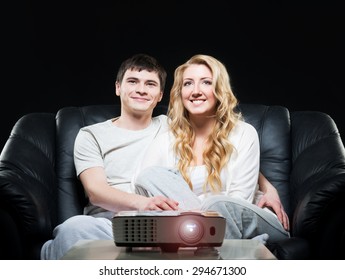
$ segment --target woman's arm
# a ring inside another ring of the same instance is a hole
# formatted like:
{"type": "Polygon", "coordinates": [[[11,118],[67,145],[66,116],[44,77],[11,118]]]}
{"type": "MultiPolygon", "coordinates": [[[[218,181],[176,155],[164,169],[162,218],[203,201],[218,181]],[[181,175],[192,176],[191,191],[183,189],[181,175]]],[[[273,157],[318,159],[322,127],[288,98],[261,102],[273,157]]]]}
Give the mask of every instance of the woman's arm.
{"type": "Polygon", "coordinates": [[[235,127],[230,135],[229,139],[234,146],[234,150],[227,165],[228,175],[225,182],[226,190],[226,194],[231,197],[243,199],[251,203],[254,201],[258,187],[258,181],[260,166],[260,149],[259,138],[256,129],[251,125],[247,123],[239,122],[235,127]]]}
{"type": "Polygon", "coordinates": [[[259,179],[258,181],[259,185],[259,189],[263,192],[263,196],[260,199],[257,205],[262,208],[265,207],[271,208],[276,214],[279,220],[282,224],[285,230],[289,230],[290,229],[289,224],[289,219],[286,213],[282,204],[278,193],[276,189],[267,179],[260,171],[259,175],[259,179]]]}

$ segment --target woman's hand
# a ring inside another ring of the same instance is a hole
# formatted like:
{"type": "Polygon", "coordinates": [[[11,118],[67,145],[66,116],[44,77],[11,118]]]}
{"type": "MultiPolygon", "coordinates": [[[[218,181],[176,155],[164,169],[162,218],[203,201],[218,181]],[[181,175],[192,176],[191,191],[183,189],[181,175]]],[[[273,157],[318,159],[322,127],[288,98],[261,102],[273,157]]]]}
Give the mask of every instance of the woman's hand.
{"type": "Polygon", "coordinates": [[[274,191],[271,190],[263,194],[257,205],[262,208],[267,207],[271,209],[277,216],[279,220],[282,224],[285,230],[289,231],[290,229],[288,216],[284,209],[284,208],[281,202],[278,194],[276,190],[274,191]]]}
{"type": "Polygon", "coordinates": [[[290,231],[289,218],[285,211],[280,199],[279,195],[275,187],[267,180],[265,176],[260,172],[259,179],[259,187],[263,194],[257,205],[262,208],[267,207],[274,211],[277,216],[279,220],[282,224],[285,230],[290,231]]]}

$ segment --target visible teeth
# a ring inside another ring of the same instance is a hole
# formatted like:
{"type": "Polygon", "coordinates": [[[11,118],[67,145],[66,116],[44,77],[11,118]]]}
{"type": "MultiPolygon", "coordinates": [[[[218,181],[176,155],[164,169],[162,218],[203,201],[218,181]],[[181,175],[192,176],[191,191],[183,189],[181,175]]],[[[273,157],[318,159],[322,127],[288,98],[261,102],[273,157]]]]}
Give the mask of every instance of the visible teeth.
{"type": "Polygon", "coordinates": [[[204,102],[203,100],[192,100],[192,102],[196,104],[200,104],[204,102]]]}

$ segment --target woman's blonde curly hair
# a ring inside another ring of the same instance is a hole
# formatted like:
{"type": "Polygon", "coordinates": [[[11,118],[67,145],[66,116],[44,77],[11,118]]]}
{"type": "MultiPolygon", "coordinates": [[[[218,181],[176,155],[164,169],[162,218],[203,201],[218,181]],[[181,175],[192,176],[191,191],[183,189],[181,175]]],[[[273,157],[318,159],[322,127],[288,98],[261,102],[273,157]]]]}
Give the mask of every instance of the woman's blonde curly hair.
{"type": "Polygon", "coordinates": [[[193,146],[195,135],[189,120],[189,114],[182,103],[181,92],[183,84],[183,75],[187,67],[194,64],[200,65],[204,65],[210,69],[213,79],[214,94],[217,101],[215,118],[216,122],[212,132],[209,136],[204,149],[203,158],[208,174],[207,180],[204,184],[203,188],[205,192],[208,185],[212,192],[220,192],[222,185],[220,175],[221,170],[226,165],[229,160],[234,148],[228,138],[230,132],[233,128],[238,120],[242,118],[241,113],[235,110],[238,102],[231,88],[229,75],[224,65],[212,56],[199,54],[190,58],[188,61],[176,68],[174,75],[174,81],[170,93],[170,99],[168,111],[169,121],[171,130],[176,139],[174,146],[174,150],[178,158],[178,169],[192,190],[192,186],[188,172],[188,168],[193,160],[193,146]]]}

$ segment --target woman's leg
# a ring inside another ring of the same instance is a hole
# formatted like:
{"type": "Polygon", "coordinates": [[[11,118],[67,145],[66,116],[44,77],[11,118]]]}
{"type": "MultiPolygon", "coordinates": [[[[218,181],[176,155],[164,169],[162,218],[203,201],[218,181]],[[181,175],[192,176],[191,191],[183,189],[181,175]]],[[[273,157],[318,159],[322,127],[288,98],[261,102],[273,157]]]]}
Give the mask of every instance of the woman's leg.
{"type": "Polygon", "coordinates": [[[139,175],[135,184],[137,192],[143,195],[150,196],[162,195],[174,199],[179,202],[181,210],[200,210],[205,211],[209,210],[216,211],[226,218],[227,224],[225,238],[230,239],[247,239],[256,238],[264,243],[267,239],[267,233],[269,236],[269,241],[275,241],[289,237],[289,233],[285,230],[277,218],[273,213],[266,209],[261,208],[244,200],[232,198],[224,195],[213,195],[207,198],[201,203],[200,199],[193,193],[178,171],[162,167],[151,167],[146,169],[139,175]]]}
{"type": "Polygon", "coordinates": [[[264,234],[268,234],[269,240],[271,242],[287,238],[290,236],[288,232],[284,230],[282,225],[276,216],[267,209],[261,208],[244,200],[232,198],[224,195],[214,195],[216,196],[211,196],[204,201],[200,209],[204,211],[211,210],[216,211],[226,218],[227,224],[226,229],[225,238],[230,239],[245,239],[256,238],[264,234]]]}
{"type": "Polygon", "coordinates": [[[178,171],[174,169],[170,169],[162,167],[158,167],[150,167],[141,172],[137,178],[135,184],[137,194],[138,193],[145,196],[155,196],[162,195],[169,198],[173,199],[179,202],[179,206],[181,210],[195,210],[200,209],[201,203],[200,199],[191,191],[188,185],[178,171]]]}

